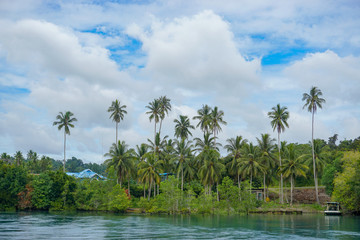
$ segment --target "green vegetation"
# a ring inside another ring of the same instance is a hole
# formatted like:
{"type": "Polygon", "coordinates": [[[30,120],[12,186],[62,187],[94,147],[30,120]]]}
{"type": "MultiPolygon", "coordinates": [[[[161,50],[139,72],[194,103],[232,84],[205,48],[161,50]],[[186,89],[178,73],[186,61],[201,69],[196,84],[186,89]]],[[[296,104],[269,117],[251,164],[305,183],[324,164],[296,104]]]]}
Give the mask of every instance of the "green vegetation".
{"type": "MultiPolygon", "coordinates": [[[[268,134],[261,134],[255,144],[239,136],[227,139],[227,144],[223,147],[217,140],[222,126],[227,124],[224,118],[224,112],[217,107],[203,106],[193,119],[199,122],[195,125],[203,131],[203,137],[191,139],[193,126],[188,116],[180,116],[174,122],[174,139],[161,135],[162,122],[171,109],[170,99],[164,96],[150,102],[147,108],[150,122],[154,121],[154,139],[131,148],[123,141],[117,140],[105,155],[108,159],[102,164],[84,164],[80,159],[72,158],[62,164],[46,156],[41,157],[30,149],[26,158],[18,150],[13,157],[3,152],[0,163],[0,209],[20,209],[63,210],[68,209],[123,212],[128,208],[139,208],[148,213],[196,213],[247,214],[257,208],[264,209],[289,207],[294,203],[293,194],[295,183],[297,187],[316,186],[316,198],[318,202],[318,181],[326,187],[326,192],[342,204],[344,208],[350,211],[360,211],[360,152],[360,137],[353,140],[343,140],[337,145],[337,135],[330,137],[327,142],[321,139],[314,139],[308,144],[280,142],[280,134],[288,126],[289,113],[286,107],[276,106],[267,114],[271,119],[271,125],[278,135],[278,143],[268,134]],[[88,168],[107,177],[107,181],[78,180],[64,173],[61,168],[71,172],[78,172],[88,168]],[[262,189],[265,193],[260,200],[252,193],[253,189],[262,189]],[[290,188],[290,199],[284,197],[283,187],[290,188]],[[279,189],[278,193],[270,192],[269,187],[279,189]],[[227,156],[221,156],[222,148],[228,152],[227,156]],[[267,197],[271,197],[270,202],[266,202],[267,197]]],[[[322,92],[315,87],[304,99],[313,119],[316,107],[320,107],[324,100],[320,98],[322,92]],[[320,104],[311,99],[316,97],[320,104]]],[[[65,153],[66,135],[75,120],[71,111],[57,116],[58,122],[54,122],[60,129],[64,126],[64,157],[65,153]]],[[[114,101],[108,111],[113,114],[109,117],[118,124],[126,112],[118,101],[114,101]]],[[[320,210],[321,206],[317,204],[314,208],[320,210]]]]}

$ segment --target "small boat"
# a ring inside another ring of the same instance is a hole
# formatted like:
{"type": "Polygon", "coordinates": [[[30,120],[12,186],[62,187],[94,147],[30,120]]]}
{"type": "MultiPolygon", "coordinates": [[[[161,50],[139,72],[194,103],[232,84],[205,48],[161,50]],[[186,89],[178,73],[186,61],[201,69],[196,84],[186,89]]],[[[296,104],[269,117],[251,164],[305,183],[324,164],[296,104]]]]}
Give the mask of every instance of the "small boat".
{"type": "Polygon", "coordinates": [[[337,202],[327,202],[327,207],[325,211],[324,210],[325,215],[342,215],[341,208],[340,209],[340,204],[337,202]]]}

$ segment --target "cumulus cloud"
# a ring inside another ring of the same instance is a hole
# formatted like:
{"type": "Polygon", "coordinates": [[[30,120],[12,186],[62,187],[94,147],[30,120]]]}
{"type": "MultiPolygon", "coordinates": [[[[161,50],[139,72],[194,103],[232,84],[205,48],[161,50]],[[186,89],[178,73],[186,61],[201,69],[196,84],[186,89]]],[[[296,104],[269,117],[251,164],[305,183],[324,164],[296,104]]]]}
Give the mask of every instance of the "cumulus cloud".
{"type": "Polygon", "coordinates": [[[150,32],[141,29],[135,25],[129,27],[127,31],[129,35],[139,38],[143,43],[143,49],[147,54],[147,64],[144,70],[159,84],[172,87],[177,86],[198,91],[211,90],[223,90],[217,94],[222,94],[224,90],[245,93],[246,84],[254,84],[258,83],[258,73],[260,69],[260,63],[259,59],[248,60],[238,52],[233,35],[229,28],[229,24],[219,16],[210,11],[204,11],[191,17],[178,18],[173,21],[167,22],[156,21],[152,24],[150,32]],[[232,88],[227,88],[230,84],[232,88]]]}

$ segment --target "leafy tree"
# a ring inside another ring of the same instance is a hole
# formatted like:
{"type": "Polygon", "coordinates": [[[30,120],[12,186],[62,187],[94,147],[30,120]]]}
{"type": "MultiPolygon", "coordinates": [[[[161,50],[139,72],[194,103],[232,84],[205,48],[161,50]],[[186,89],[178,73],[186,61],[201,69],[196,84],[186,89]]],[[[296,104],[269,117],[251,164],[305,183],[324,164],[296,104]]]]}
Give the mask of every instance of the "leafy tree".
{"type": "Polygon", "coordinates": [[[330,136],[328,140],[328,145],[329,145],[331,149],[335,149],[337,146],[336,147],[336,142],[338,138],[338,134],[334,134],[331,138],[330,136]]]}
{"type": "Polygon", "coordinates": [[[303,108],[307,108],[308,111],[312,113],[312,141],[311,139],[312,147],[313,163],[314,183],[315,181],[316,197],[317,202],[319,205],[318,190],[318,184],[316,176],[315,156],[314,149],[314,115],[316,112],[318,108],[322,108],[322,104],[326,102],[325,99],[321,98],[322,94],[322,91],[316,87],[312,86],[310,90],[310,93],[303,93],[303,96],[302,101],[305,101],[303,108]]]}
{"type": "Polygon", "coordinates": [[[360,152],[346,152],[342,160],[343,166],[342,172],[338,174],[334,181],[334,189],[333,196],[334,200],[341,202],[346,209],[350,211],[360,211],[360,176],[359,172],[360,166],[360,152]]]}
{"type": "Polygon", "coordinates": [[[124,114],[128,114],[127,113],[126,109],[125,111],[126,105],[121,105],[120,101],[116,99],[115,101],[112,101],[112,103],[110,107],[109,107],[107,111],[111,113],[110,117],[115,123],[116,121],[116,139],[115,143],[119,142],[118,141],[118,125],[123,118],[124,118],[124,114]]]}
{"type": "MultiPolygon", "coordinates": [[[[268,112],[268,115],[271,120],[271,126],[273,127],[273,131],[277,130],[278,136],[278,144],[279,162],[281,168],[282,163],[281,163],[280,142],[280,133],[285,131],[285,127],[289,127],[287,121],[289,118],[289,112],[287,111],[287,107],[281,107],[278,103],[277,106],[272,108],[272,111],[268,112]]],[[[283,177],[281,173],[280,184],[280,202],[283,203],[283,177]]]]}
{"type": "Polygon", "coordinates": [[[59,112],[59,115],[55,118],[58,120],[53,122],[54,127],[56,125],[58,125],[58,130],[62,130],[60,129],[64,128],[64,158],[63,163],[64,163],[63,167],[63,171],[65,172],[66,154],[66,136],[67,134],[70,135],[70,128],[68,127],[74,128],[74,126],[73,122],[75,122],[78,120],[72,116],[74,115],[72,112],[68,111],[64,114],[61,112],[59,112]]]}
{"type": "Polygon", "coordinates": [[[180,115],[179,118],[179,120],[177,119],[174,120],[174,123],[176,123],[175,127],[175,131],[174,136],[182,139],[183,138],[187,139],[189,135],[192,136],[192,134],[190,130],[188,129],[195,129],[195,127],[194,126],[190,124],[190,119],[187,117],[189,116],[180,115]]]}

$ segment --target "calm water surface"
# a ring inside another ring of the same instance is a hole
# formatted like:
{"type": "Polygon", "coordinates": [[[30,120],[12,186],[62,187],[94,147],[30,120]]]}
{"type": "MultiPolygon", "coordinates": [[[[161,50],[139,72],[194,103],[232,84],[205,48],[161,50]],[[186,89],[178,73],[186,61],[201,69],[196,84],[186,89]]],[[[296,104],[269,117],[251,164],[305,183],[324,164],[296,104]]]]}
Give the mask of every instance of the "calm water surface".
{"type": "Polygon", "coordinates": [[[330,217],[319,215],[262,215],[240,216],[187,216],[183,215],[177,216],[119,215],[114,214],[78,213],[24,213],[0,213],[0,239],[132,239],[167,238],[174,239],[210,239],[214,238],[221,239],[302,239],[360,239],[360,217],[345,216],[341,217],[334,216],[330,217]]]}

